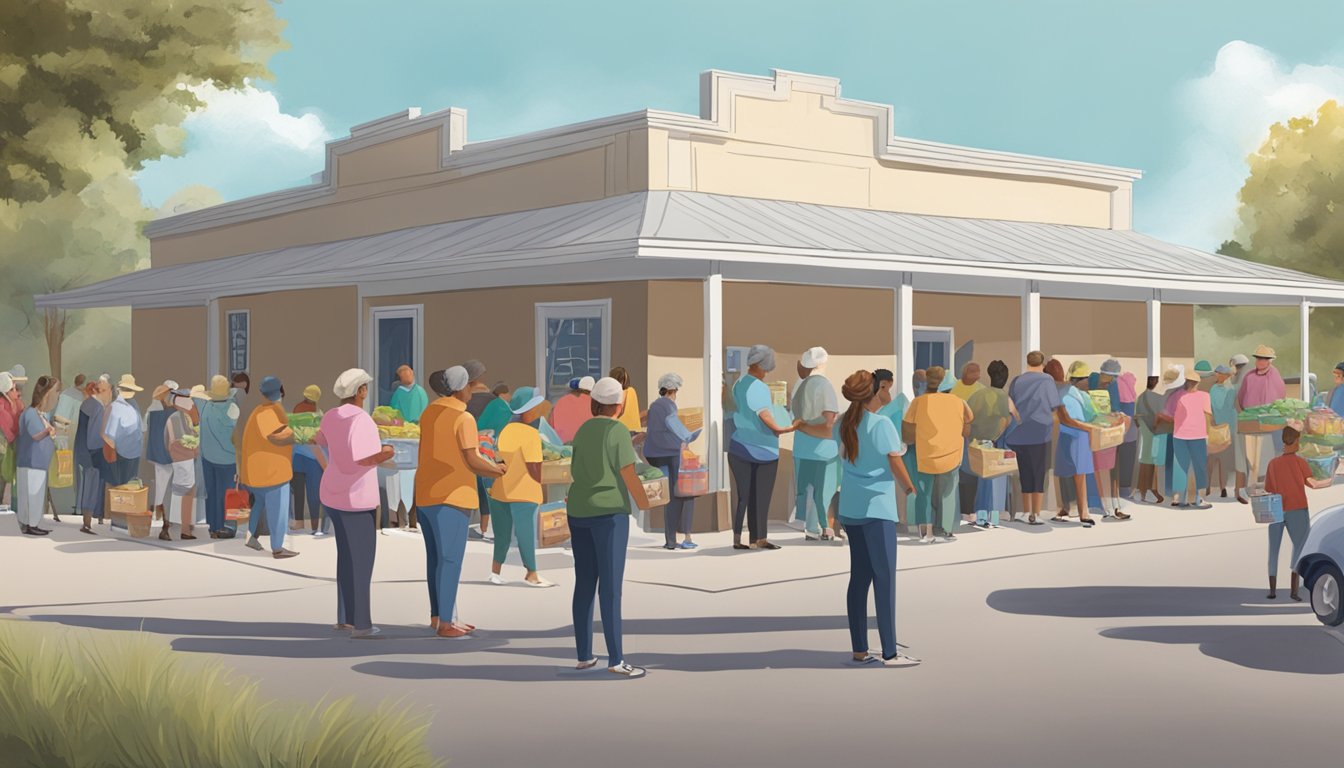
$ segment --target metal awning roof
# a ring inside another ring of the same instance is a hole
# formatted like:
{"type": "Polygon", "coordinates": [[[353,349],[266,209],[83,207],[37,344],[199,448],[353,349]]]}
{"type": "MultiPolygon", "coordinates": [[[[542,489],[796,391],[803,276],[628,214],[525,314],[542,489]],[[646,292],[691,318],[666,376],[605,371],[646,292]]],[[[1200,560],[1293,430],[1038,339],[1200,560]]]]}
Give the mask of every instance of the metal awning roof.
{"type": "Polygon", "coordinates": [[[1027,282],[1048,296],[1140,301],[1155,295],[1174,303],[1294,305],[1302,301],[1329,304],[1344,302],[1344,283],[1167,243],[1136,232],[1062,225],[907,214],[679,191],[648,191],[582,203],[424,226],[326,243],[296,246],[190,264],[146,269],[62,293],[38,296],[38,307],[83,308],[109,306],[155,307],[200,306],[215,298],[258,293],[258,285],[295,289],[357,285],[368,296],[508,285],[696,277],[716,270],[729,279],[863,286],[897,285],[904,275],[918,290],[1018,296],[1027,282]]]}

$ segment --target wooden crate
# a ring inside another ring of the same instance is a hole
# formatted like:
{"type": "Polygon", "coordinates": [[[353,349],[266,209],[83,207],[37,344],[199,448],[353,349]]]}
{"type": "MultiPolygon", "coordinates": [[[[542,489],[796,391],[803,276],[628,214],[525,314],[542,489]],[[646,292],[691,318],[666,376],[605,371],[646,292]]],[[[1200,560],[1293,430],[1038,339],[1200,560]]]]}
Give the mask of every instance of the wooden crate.
{"type": "Polygon", "coordinates": [[[542,461],[541,474],[541,483],[555,485],[572,483],[571,462],[566,460],[542,461]]]}
{"type": "Polygon", "coordinates": [[[1123,424],[1108,426],[1094,426],[1089,430],[1091,451],[1096,452],[1119,446],[1123,443],[1126,430],[1123,424]]]}
{"type": "Polygon", "coordinates": [[[567,512],[564,506],[540,510],[538,514],[538,546],[543,547],[552,547],[560,545],[569,539],[571,535],[568,523],[567,512]]]}
{"type": "Polygon", "coordinates": [[[971,474],[986,479],[1017,473],[1018,469],[1016,457],[1007,458],[1003,449],[987,449],[972,444],[968,449],[968,468],[971,474]]]}

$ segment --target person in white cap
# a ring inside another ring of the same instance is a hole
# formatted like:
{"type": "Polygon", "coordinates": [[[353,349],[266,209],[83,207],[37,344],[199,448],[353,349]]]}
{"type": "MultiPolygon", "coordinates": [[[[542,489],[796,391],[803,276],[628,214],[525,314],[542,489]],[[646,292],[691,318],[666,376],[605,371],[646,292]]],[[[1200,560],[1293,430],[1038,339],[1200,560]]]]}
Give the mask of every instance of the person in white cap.
{"type": "Polygon", "coordinates": [[[18,389],[12,375],[7,372],[0,372],[0,500],[2,500],[7,486],[12,486],[16,481],[16,470],[18,423],[19,415],[23,409],[18,389]]]}
{"type": "Polygon", "coordinates": [[[164,440],[171,459],[171,493],[167,512],[164,519],[164,532],[168,532],[169,522],[175,515],[179,521],[180,540],[195,540],[193,532],[195,491],[197,484],[196,467],[199,454],[199,439],[197,430],[198,414],[189,390],[174,388],[171,393],[170,414],[164,429],[164,440]]]}
{"type": "MultiPolygon", "coordinates": [[[[683,449],[698,438],[702,431],[689,431],[678,417],[677,395],[684,383],[682,377],[675,373],[665,373],[658,380],[659,398],[649,405],[647,420],[647,437],[643,447],[646,460],[652,465],[661,468],[667,476],[671,488],[677,488],[681,475],[683,449]]],[[[665,550],[692,550],[698,546],[692,539],[693,498],[682,496],[674,491],[664,510],[665,550]],[[677,541],[677,533],[683,533],[684,539],[679,545],[677,541]]]]}
{"type": "Polygon", "coordinates": [[[153,490],[153,506],[156,518],[164,522],[159,536],[160,540],[171,540],[169,517],[166,513],[166,505],[170,498],[173,462],[165,435],[167,422],[173,411],[172,400],[175,392],[179,387],[178,383],[170,379],[165,381],[153,390],[151,403],[144,415],[142,425],[146,435],[146,459],[153,468],[154,475],[153,490]]]}
{"type": "Polygon", "coordinates": [[[771,498],[779,461],[779,436],[796,431],[797,423],[782,427],[774,418],[771,393],[764,381],[765,376],[775,369],[775,351],[768,346],[759,344],[751,347],[746,355],[747,373],[733,387],[732,396],[735,407],[733,418],[734,429],[728,448],[728,460],[733,482],[733,515],[734,549],[741,550],[751,549],[778,550],[780,546],[768,541],[767,523],[771,498]],[[744,544],[741,537],[745,517],[751,544],[744,544]]]}
{"type": "Polygon", "coordinates": [[[143,449],[143,434],[140,410],[133,397],[144,390],[136,384],[134,375],[126,374],[121,376],[116,386],[117,397],[109,406],[103,433],[104,445],[104,455],[107,471],[106,478],[109,485],[115,486],[123,485],[137,476],[143,449]]]}
{"type": "Polygon", "coordinates": [[[500,430],[497,442],[498,457],[507,467],[504,475],[493,483],[490,489],[496,528],[490,580],[492,584],[507,584],[501,573],[515,531],[520,557],[526,570],[525,583],[533,587],[550,587],[555,585],[539,575],[536,562],[537,526],[539,506],[544,500],[542,482],[542,438],[535,424],[550,406],[543,396],[530,386],[523,386],[513,392],[509,407],[514,419],[500,430]]]}
{"type": "Polygon", "coordinates": [[[798,425],[793,451],[795,471],[795,515],[806,523],[805,537],[809,540],[830,540],[843,537],[842,529],[829,519],[829,513],[838,489],[839,475],[839,451],[834,429],[839,413],[838,397],[834,385],[824,376],[829,354],[821,347],[813,347],[804,352],[797,365],[797,371],[801,380],[794,392],[790,409],[798,425]]]}
{"type": "Polygon", "coordinates": [[[570,444],[578,430],[591,416],[591,402],[590,392],[596,381],[590,375],[572,379],[569,383],[570,391],[555,401],[552,414],[552,426],[557,434],[565,444],[570,444]]]}
{"type": "Polygon", "coordinates": [[[320,498],[334,527],[337,546],[337,575],[340,628],[351,628],[353,638],[371,638],[381,633],[371,622],[370,592],[377,540],[375,517],[379,503],[376,467],[396,455],[394,449],[381,443],[376,425],[364,407],[372,377],[360,368],[345,370],[337,379],[332,391],[342,405],[325,413],[314,438],[315,454],[323,469],[320,498]]]}
{"type": "Polygon", "coordinates": [[[468,402],[473,394],[469,373],[464,366],[454,366],[430,375],[429,384],[439,397],[428,405],[421,417],[421,434],[415,492],[427,557],[427,585],[430,607],[430,625],[441,638],[461,638],[476,630],[474,625],[453,621],[471,517],[480,506],[477,477],[499,478],[505,474],[506,466],[492,462],[481,454],[479,434],[475,417],[468,410],[468,402]]]}
{"type": "Polygon", "coordinates": [[[593,418],[584,424],[574,438],[572,469],[573,481],[567,497],[567,513],[571,530],[575,585],[572,605],[578,669],[587,670],[598,664],[592,648],[594,599],[599,600],[610,673],[629,678],[644,677],[645,671],[626,662],[622,644],[621,593],[629,535],[631,499],[642,511],[652,507],[634,466],[637,461],[630,430],[618,420],[624,390],[617,380],[607,377],[596,381],[591,391],[593,418]]]}

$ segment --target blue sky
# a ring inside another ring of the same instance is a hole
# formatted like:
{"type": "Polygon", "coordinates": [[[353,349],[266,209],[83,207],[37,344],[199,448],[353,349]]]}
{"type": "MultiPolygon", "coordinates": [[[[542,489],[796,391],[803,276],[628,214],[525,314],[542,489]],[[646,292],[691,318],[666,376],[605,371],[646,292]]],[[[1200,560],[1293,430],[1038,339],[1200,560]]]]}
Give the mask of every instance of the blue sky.
{"type": "Polygon", "coordinates": [[[469,140],[487,139],[645,107],[697,112],[699,71],[712,68],[759,74],[778,68],[837,76],[847,96],[895,105],[897,134],[916,138],[1141,168],[1147,173],[1136,189],[1136,229],[1208,249],[1233,233],[1236,191],[1247,155],[1275,120],[1314,110],[1326,97],[1344,97],[1344,2],[1293,2],[1291,15],[1264,2],[1173,0],[1140,2],[1059,0],[880,2],[833,0],[824,3],[682,0],[675,2],[456,2],[452,0],[286,0],[279,8],[291,47],[272,60],[275,79],[240,95],[210,94],[208,109],[190,119],[188,156],[153,164],[140,176],[146,199],[158,206],[184,185],[203,184],[231,199],[293,185],[321,169],[321,144],[355,124],[414,105],[429,110],[458,105],[469,112],[469,140]]]}

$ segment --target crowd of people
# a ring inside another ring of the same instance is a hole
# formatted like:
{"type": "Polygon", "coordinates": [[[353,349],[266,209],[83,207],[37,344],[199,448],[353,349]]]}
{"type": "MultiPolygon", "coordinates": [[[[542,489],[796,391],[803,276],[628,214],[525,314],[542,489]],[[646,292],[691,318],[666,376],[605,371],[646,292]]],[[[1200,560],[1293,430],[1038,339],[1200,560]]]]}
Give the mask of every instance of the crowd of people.
{"type": "MultiPolygon", "coordinates": [[[[186,389],[170,379],[155,387],[142,414],[134,375],[79,377],[66,390],[54,376],[39,376],[26,399],[22,367],[0,374],[0,431],[5,449],[0,481],[11,485],[21,534],[42,537],[45,508],[59,521],[47,483],[58,439],[74,454],[75,506],[87,535],[105,515],[106,490],[137,478],[143,461],[152,471],[152,510],[163,523],[158,538],[192,540],[199,507],[211,538],[234,538],[233,507],[248,507],[246,545],[282,560],[299,554],[286,546],[287,533],[336,536],[339,627],[357,638],[376,637],[369,596],[378,532],[392,521],[424,535],[430,625],[441,638],[460,638],[477,630],[455,611],[468,539],[494,538],[490,582],[506,584],[502,569],[515,538],[529,586],[554,587],[537,571],[537,512],[545,500],[542,453],[565,446],[573,453],[565,502],[574,560],[573,615],[578,669],[593,668],[593,612],[601,610],[609,671],[628,678],[644,675],[622,652],[621,592],[632,509],[653,506],[636,471],[640,457],[663,470],[675,490],[685,450],[700,436],[678,417],[682,377],[672,371],[658,378],[658,395],[644,412],[625,368],[614,368],[606,378],[577,377],[553,404],[535,388],[485,384],[485,365],[473,360],[429,374],[427,393],[409,366],[399,368],[389,404],[421,431],[415,461],[401,462],[366,407],[373,378],[361,369],[346,370],[333,384],[339,407],[322,412],[320,385],[308,385],[287,414],[281,379],[263,377],[254,400],[246,373],[186,389]],[[288,414],[314,413],[320,423],[310,442],[297,440],[288,414]]],[[[859,370],[847,375],[838,394],[826,373],[829,354],[818,346],[801,355],[789,408],[779,407],[766,380],[776,368],[776,352],[759,344],[746,353],[746,371],[725,393],[727,461],[731,472],[733,549],[778,550],[767,530],[783,435],[794,434],[795,517],[807,540],[849,543],[851,570],[847,600],[854,663],[906,666],[920,663],[900,651],[895,634],[896,541],[902,532],[924,543],[955,540],[958,526],[1042,525],[1047,488],[1053,476],[1060,508],[1049,520],[1091,528],[1099,517],[1130,520],[1121,500],[1206,509],[1214,488],[1244,504],[1261,476],[1260,456],[1270,457],[1265,487],[1285,498],[1285,522],[1270,527],[1270,597],[1274,596],[1278,547],[1285,529],[1299,551],[1308,527],[1302,488],[1311,484],[1296,451],[1297,431],[1236,436],[1238,412],[1283,398],[1285,386],[1267,346],[1222,365],[1171,366],[1139,392],[1136,377],[1111,358],[1094,371],[1081,360],[1067,365],[1033,350],[1016,378],[1000,359],[986,365],[965,364],[956,380],[940,366],[914,372],[912,399],[897,391],[891,370],[859,370]],[[1012,450],[1016,475],[977,476],[968,459],[972,446],[1012,450]],[[875,595],[881,654],[868,650],[868,594],[875,595]],[[1125,434],[1120,444],[1094,450],[1092,432],[1117,427],[1125,434]],[[1229,448],[1209,453],[1210,427],[1231,431],[1229,448]]],[[[694,550],[690,498],[674,493],[665,508],[665,548],[694,550]]],[[[1327,403],[1344,414],[1344,362],[1327,403]]]]}

